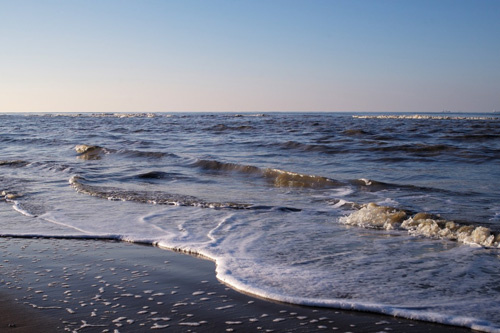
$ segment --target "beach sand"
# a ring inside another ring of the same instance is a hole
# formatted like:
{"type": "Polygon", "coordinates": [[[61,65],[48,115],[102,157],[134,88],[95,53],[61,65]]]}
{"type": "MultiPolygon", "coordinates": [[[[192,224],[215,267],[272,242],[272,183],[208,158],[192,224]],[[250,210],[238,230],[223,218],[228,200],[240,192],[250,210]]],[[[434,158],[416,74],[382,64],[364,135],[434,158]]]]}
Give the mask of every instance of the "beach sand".
{"type": "Polygon", "coordinates": [[[471,332],[466,329],[367,313],[298,306],[264,300],[240,293],[219,282],[215,277],[215,265],[211,261],[153,247],[121,242],[84,240],[10,238],[1,238],[0,243],[0,332],[147,332],[151,331],[184,332],[317,332],[325,331],[356,332],[471,332]]]}

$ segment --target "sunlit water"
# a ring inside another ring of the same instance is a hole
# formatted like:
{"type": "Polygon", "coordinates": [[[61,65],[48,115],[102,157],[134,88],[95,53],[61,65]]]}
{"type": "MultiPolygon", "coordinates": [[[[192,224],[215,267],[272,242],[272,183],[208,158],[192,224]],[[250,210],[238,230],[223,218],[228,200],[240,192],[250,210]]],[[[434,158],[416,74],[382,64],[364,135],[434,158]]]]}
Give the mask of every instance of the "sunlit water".
{"type": "Polygon", "coordinates": [[[457,114],[392,115],[271,113],[267,114],[140,114],[127,116],[113,115],[0,115],[0,233],[6,236],[62,236],[70,238],[110,238],[145,243],[202,255],[216,261],[218,278],[234,288],[271,299],[300,304],[371,311],[492,331],[500,331],[500,130],[499,115],[457,114]]]}

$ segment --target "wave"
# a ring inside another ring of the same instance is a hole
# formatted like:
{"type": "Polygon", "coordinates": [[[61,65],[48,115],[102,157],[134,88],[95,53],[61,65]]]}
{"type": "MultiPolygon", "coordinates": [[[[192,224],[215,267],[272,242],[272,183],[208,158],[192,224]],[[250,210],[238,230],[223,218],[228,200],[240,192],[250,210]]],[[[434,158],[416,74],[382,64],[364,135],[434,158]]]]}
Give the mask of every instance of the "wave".
{"type": "Polygon", "coordinates": [[[160,191],[130,191],[115,187],[97,186],[86,184],[84,183],[85,179],[79,176],[72,176],[69,181],[70,185],[77,190],[77,192],[104,199],[111,200],[131,201],[135,202],[155,204],[166,205],[179,205],[208,207],[209,204],[202,201],[195,197],[186,195],[173,194],[160,191]]]}
{"type": "Polygon", "coordinates": [[[490,229],[483,226],[464,225],[451,221],[426,213],[417,213],[412,215],[410,212],[392,207],[384,206],[380,206],[374,203],[370,203],[363,206],[358,210],[350,214],[339,219],[343,224],[375,229],[390,230],[397,229],[406,230],[412,235],[454,240],[465,244],[496,248],[500,248],[500,233],[494,233],[490,229]]]}
{"type": "MultiPolygon", "coordinates": [[[[436,188],[429,188],[403,184],[397,184],[382,182],[371,179],[358,179],[342,181],[318,175],[310,175],[283,170],[276,168],[261,168],[256,166],[202,159],[189,165],[206,170],[218,172],[237,173],[259,177],[271,185],[277,187],[302,188],[323,189],[353,186],[360,188],[364,191],[375,192],[390,189],[406,189],[411,191],[438,192],[449,192],[436,188]]],[[[101,158],[105,155],[116,155],[135,158],[158,159],[169,157],[181,159],[177,154],[163,152],[131,150],[124,149],[116,150],[94,145],[81,144],[73,147],[78,154],[78,158],[89,160],[96,160],[101,158]]],[[[22,160],[0,160],[0,167],[19,168],[29,166],[55,171],[69,172],[73,173],[74,167],[53,162],[33,162],[22,160]]],[[[180,173],[176,173],[153,170],[122,178],[124,180],[154,181],[159,180],[190,180],[191,178],[180,173]]]]}
{"type": "Polygon", "coordinates": [[[193,165],[202,169],[212,171],[229,173],[233,172],[260,177],[265,180],[270,184],[276,187],[307,188],[318,189],[323,189],[336,188],[348,186],[354,186],[365,192],[375,192],[387,190],[402,189],[409,191],[451,193],[450,191],[437,188],[424,187],[412,185],[392,183],[388,183],[375,180],[362,178],[344,181],[337,180],[323,176],[302,174],[273,168],[261,168],[250,165],[245,165],[214,160],[198,160],[193,165]]]}
{"type": "Polygon", "coordinates": [[[222,162],[214,160],[199,160],[193,164],[203,169],[221,172],[237,172],[245,174],[258,175],[277,187],[317,188],[334,187],[345,185],[345,184],[332,179],[320,176],[303,174],[271,168],[261,168],[254,166],[222,162]]]}
{"type": "MultiPolygon", "coordinates": [[[[320,189],[335,188],[351,185],[361,188],[365,191],[375,192],[390,189],[405,189],[429,192],[444,191],[439,189],[418,187],[410,185],[385,183],[371,179],[358,179],[342,181],[318,175],[312,175],[288,171],[275,168],[262,168],[257,166],[211,160],[200,159],[190,165],[204,170],[222,173],[236,173],[258,177],[275,187],[304,188],[320,189]]],[[[171,153],[167,153],[129,150],[114,150],[92,145],[79,145],[74,148],[80,155],[77,157],[85,159],[98,159],[105,154],[117,154],[134,157],[158,159],[168,157],[180,158],[180,156],[171,153]]],[[[133,179],[142,180],[185,180],[187,178],[181,174],[161,171],[151,171],[132,176],[133,179]]],[[[433,152],[446,148],[440,147],[429,146],[421,147],[411,147],[409,146],[402,149],[418,151],[427,151],[433,152]]],[[[300,146],[314,149],[314,147],[309,145],[305,145],[295,142],[289,142],[285,144],[289,147],[296,147],[300,146]]]]}
{"type": "Polygon", "coordinates": [[[97,186],[86,184],[83,177],[74,175],[69,179],[69,183],[77,192],[104,199],[115,201],[126,201],[150,204],[161,205],[191,206],[203,208],[232,209],[272,210],[274,209],[287,212],[296,212],[301,211],[301,209],[290,207],[278,207],[240,203],[226,202],[210,202],[202,200],[193,196],[169,193],[161,191],[139,191],[125,190],[117,187],[97,186]]]}
{"type": "Polygon", "coordinates": [[[273,184],[278,187],[292,187],[313,188],[336,187],[344,185],[344,184],[335,180],[321,176],[309,175],[285,171],[277,169],[265,169],[264,177],[272,180],[273,184]]]}
{"type": "MultiPolygon", "coordinates": [[[[232,173],[233,172],[260,177],[273,186],[278,187],[305,188],[335,188],[340,186],[353,185],[371,191],[379,191],[387,189],[405,188],[414,190],[435,191],[443,191],[438,189],[416,187],[411,185],[391,184],[369,179],[360,179],[341,181],[318,175],[310,175],[273,168],[261,168],[256,166],[210,160],[201,159],[190,165],[209,171],[232,173]]],[[[82,144],[74,147],[80,159],[91,160],[101,159],[103,155],[116,154],[128,157],[159,159],[167,157],[178,158],[182,157],[172,153],[131,150],[122,149],[117,151],[99,146],[82,144]]],[[[371,150],[386,152],[402,151],[431,156],[438,154],[442,151],[455,150],[455,147],[444,145],[422,145],[409,145],[371,148],[371,150]]],[[[331,147],[320,145],[308,145],[293,141],[288,141],[281,146],[288,148],[297,148],[305,150],[333,151],[331,147]]],[[[182,175],[153,171],[150,173],[134,176],[138,179],[185,179],[182,175]]],[[[4,161],[5,165],[24,165],[22,161],[4,161]]],[[[392,156],[390,160],[397,158],[392,156]]]]}

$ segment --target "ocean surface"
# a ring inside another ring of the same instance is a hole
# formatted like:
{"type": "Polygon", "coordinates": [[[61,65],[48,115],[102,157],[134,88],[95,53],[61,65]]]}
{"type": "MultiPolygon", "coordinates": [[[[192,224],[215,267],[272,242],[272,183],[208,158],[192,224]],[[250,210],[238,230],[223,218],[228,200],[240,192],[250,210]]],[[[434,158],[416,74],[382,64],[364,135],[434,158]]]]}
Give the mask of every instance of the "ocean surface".
{"type": "Polygon", "coordinates": [[[56,237],[72,239],[118,239],[201,255],[216,262],[218,279],[235,289],[273,300],[299,304],[366,311],[467,327],[488,332],[500,332],[500,114],[471,114],[291,113],[241,114],[159,113],[155,114],[0,114],[0,234],[4,237],[56,237]]]}

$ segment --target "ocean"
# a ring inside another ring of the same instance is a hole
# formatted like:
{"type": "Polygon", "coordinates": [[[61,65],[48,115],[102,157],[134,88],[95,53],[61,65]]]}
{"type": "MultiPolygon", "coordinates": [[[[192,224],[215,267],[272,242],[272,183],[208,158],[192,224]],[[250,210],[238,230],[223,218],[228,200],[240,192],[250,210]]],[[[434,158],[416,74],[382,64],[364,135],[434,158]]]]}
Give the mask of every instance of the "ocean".
{"type": "Polygon", "coordinates": [[[44,237],[94,241],[111,239],[157,246],[159,251],[168,249],[201,256],[215,261],[217,278],[234,289],[272,300],[304,305],[363,311],[467,327],[487,332],[500,332],[500,114],[436,113],[407,114],[403,113],[181,113],[85,114],[0,114],[0,237],[44,237]]]}

